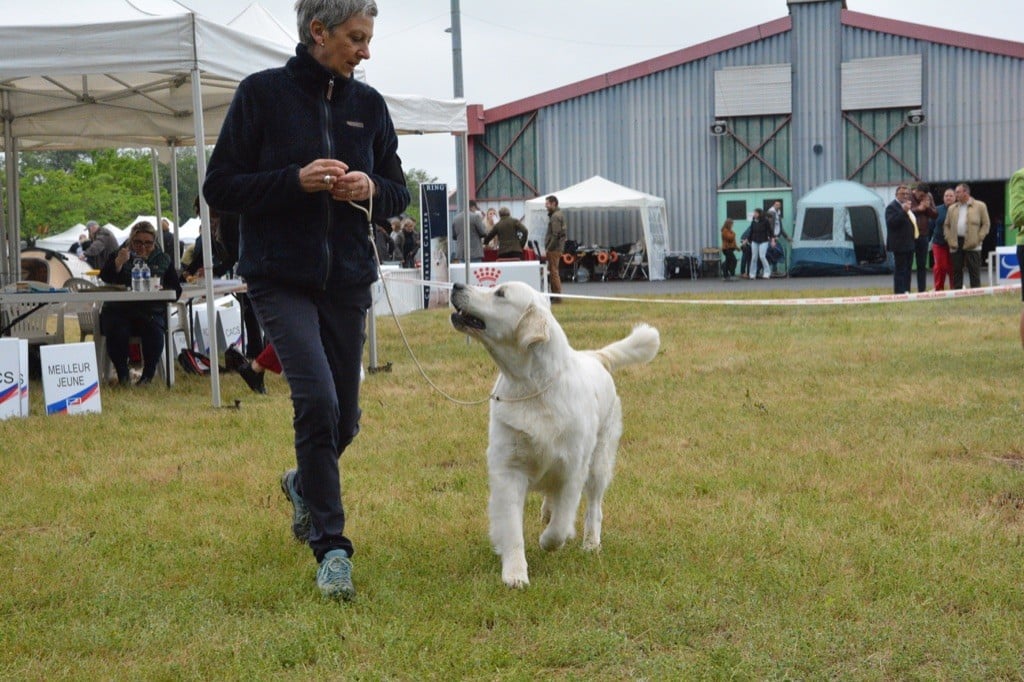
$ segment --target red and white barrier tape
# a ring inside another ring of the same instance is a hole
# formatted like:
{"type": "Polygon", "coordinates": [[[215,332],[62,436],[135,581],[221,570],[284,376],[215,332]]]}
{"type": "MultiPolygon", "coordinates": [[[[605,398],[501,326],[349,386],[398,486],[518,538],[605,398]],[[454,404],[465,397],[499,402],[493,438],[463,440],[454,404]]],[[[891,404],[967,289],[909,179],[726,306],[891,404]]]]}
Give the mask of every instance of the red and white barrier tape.
{"type": "MultiPolygon", "coordinates": [[[[560,298],[582,300],[692,305],[755,306],[813,306],[856,305],[890,303],[901,303],[974,297],[1020,292],[1020,285],[1012,284],[966,289],[920,292],[922,293],[839,296],[833,297],[749,299],[671,299],[605,296],[592,296],[560,293],[560,298]]],[[[388,285],[398,283],[405,285],[428,286],[440,289],[452,289],[452,284],[448,282],[429,281],[388,276],[388,285]]]]}

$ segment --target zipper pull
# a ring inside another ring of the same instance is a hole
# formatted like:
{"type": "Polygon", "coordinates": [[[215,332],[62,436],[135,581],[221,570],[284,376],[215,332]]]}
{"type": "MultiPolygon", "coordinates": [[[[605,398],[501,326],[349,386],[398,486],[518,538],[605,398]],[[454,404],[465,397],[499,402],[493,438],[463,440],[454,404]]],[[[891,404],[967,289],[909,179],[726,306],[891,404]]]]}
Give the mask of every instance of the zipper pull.
{"type": "Polygon", "coordinates": [[[331,101],[333,92],[334,82],[334,77],[332,76],[329,81],[326,96],[327,101],[331,101]]]}

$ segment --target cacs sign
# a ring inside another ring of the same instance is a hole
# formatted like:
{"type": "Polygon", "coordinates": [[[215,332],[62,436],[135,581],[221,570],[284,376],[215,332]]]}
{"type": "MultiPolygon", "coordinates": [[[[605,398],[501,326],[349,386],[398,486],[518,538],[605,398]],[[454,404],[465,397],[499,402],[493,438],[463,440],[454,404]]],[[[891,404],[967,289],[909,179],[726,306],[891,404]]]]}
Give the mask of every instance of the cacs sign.
{"type": "Polygon", "coordinates": [[[23,339],[3,338],[0,342],[0,419],[18,416],[27,416],[28,397],[27,390],[27,341],[23,339]]]}

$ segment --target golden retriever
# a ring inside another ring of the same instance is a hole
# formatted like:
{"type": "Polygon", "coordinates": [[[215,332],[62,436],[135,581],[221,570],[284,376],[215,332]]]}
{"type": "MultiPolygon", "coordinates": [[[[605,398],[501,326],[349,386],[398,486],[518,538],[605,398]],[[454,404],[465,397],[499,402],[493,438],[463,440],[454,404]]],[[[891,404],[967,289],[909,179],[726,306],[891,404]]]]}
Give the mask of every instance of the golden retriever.
{"type": "Polygon", "coordinates": [[[557,550],[575,535],[575,518],[583,493],[587,499],[582,547],[588,551],[598,550],[601,542],[602,498],[611,480],[622,427],[621,407],[611,372],[625,365],[648,362],[655,357],[661,341],[657,330],[647,325],[637,325],[629,336],[595,351],[574,351],[551,311],[547,297],[524,283],[510,282],[489,289],[455,283],[452,294],[452,326],[481,342],[501,370],[491,396],[488,452],[490,537],[496,553],[501,557],[503,583],[519,589],[529,585],[523,530],[523,515],[527,491],[536,490],[543,494],[542,517],[547,524],[538,541],[544,550],[557,550]]]}

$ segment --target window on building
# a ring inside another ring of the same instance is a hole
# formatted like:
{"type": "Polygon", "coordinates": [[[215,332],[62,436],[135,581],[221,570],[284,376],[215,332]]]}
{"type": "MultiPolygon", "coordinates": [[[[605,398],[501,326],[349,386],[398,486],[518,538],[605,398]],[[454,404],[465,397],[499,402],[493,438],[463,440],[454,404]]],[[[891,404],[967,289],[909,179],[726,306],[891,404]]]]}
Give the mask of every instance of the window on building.
{"type": "Polygon", "coordinates": [[[726,217],[735,221],[738,220],[747,220],[747,204],[745,200],[732,200],[726,202],[726,217]]]}

